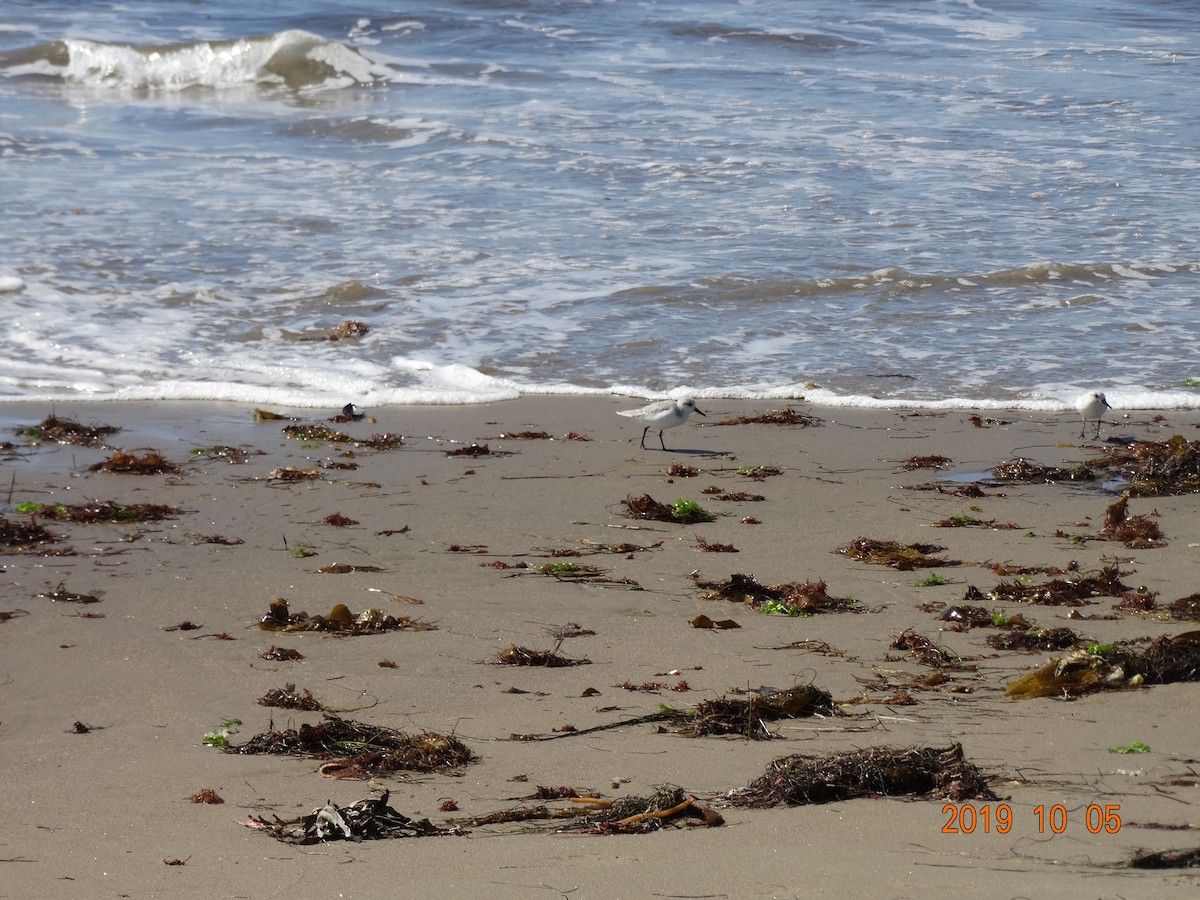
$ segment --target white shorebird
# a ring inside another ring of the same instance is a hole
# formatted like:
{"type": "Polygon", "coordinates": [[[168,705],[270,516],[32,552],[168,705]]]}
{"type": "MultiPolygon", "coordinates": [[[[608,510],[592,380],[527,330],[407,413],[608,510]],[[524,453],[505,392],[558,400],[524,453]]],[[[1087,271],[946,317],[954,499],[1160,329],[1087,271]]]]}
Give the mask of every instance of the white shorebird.
{"type": "Polygon", "coordinates": [[[1094,419],[1096,423],[1095,438],[1099,438],[1103,416],[1105,412],[1112,408],[1103,392],[1093,390],[1082,394],[1076,401],[1075,406],[1083,419],[1080,437],[1084,437],[1087,423],[1094,419]]]}
{"type": "Polygon", "coordinates": [[[618,415],[639,419],[646,424],[641,440],[641,448],[646,450],[644,442],[646,435],[651,428],[659,428],[660,444],[663,450],[667,449],[663,440],[662,430],[682,425],[693,412],[703,416],[707,415],[697,408],[695,400],[689,398],[682,400],[667,400],[655,402],[636,409],[618,411],[618,415]]]}

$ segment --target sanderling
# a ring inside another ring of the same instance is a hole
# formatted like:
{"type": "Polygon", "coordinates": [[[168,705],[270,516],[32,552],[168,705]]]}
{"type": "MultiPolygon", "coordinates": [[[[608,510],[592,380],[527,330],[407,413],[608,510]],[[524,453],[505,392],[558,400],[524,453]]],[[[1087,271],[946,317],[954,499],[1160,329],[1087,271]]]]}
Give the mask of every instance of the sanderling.
{"type": "Polygon", "coordinates": [[[1093,390],[1082,394],[1076,401],[1075,406],[1083,418],[1083,424],[1080,437],[1084,437],[1087,423],[1094,419],[1096,423],[1095,438],[1099,438],[1103,416],[1106,411],[1112,408],[1103,392],[1093,390]]]}
{"type": "Polygon", "coordinates": [[[647,423],[641,439],[641,449],[646,449],[644,444],[645,436],[651,428],[658,427],[662,449],[666,450],[662,434],[663,430],[684,424],[693,412],[703,416],[707,415],[697,408],[695,400],[689,398],[682,400],[667,400],[655,402],[633,410],[618,411],[618,415],[635,418],[647,423]]]}

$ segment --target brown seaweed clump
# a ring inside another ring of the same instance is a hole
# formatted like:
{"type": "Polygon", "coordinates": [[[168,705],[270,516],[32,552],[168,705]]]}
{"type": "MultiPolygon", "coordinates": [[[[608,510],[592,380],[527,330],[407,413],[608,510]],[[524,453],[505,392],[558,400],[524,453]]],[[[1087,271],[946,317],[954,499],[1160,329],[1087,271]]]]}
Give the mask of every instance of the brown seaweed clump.
{"type": "Polygon", "coordinates": [[[60,536],[40,525],[31,523],[11,522],[4,516],[0,516],[0,546],[11,548],[28,548],[44,544],[55,543],[62,541],[60,536]]]}
{"type": "Polygon", "coordinates": [[[1000,603],[1027,603],[1043,605],[1070,606],[1087,605],[1093,597],[1102,596],[1122,597],[1130,589],[1120,581],[1120,571],[1116,564],[1104,567],[1098,574],[1074,579],[1057,578],[1042,584],[1026,584],[1019,580],[999,583],[987,594],[992,601],[1000,603]]]}
{"type": "Polygon", "coordinates": [[[385,790],[379,797],[365,799],[346,807],[340,807],[330,802],[308,815],[296,819],[284,820],[274,817],[274,822],[269,823],[260,817],[251,816],[245,824],[249,827],[261,830],[282,842],[300,845],[308,845],[337,840],[361,841],[408,837],[462,834],[458,828],[438,828],[427,819],[413,820],[387,805],[391,793],[385,790]]]}
{"type": "Polygon", "coordinates": [[[1005,696],[1015,699],[1029,699],[1043,697],[1058,697],[1069,699],[1104,689],[1118,689],[1144,685],[1200,681],[1200,632],[1193,631],[1174,636],[1163,635],[1153,639],[1140,648],[1131,644],[1099,647],[1092,646],[1069,657],[1051,661],[1041,668],[1010,683],[1005,690],[1005,696]]]}
{"type": "Polygon", "coordinates": [[[1106,508],[1104,528],[1102,534],[1106,539],[1118,541],[1133,549],[1148,549],[1166,546],[1161,529],[1150,518],[1158,513],[1130,515],[1128,511],[1129,494],[1125,493],[1116,501],[1106,508]]]}
{"type": "Polygon", "coordinates": [[[998,800],[997,796],[990,790],[983,772],[965,759],[961,745],[956,743],[944,748],[915,748],[903,749],[883,747],[838,753],[826,757],[798,754],[776,759],[769,763],[764,774],[749,786],[731,794],[732,803],[741,807],[764,808],[779,805],[821,804],[868,797],[906,797],[914,799],[961,801],[968,800],[998,800]]]}
{"type": "Polygon", "coordinates": [[[739,697],[724,697],[700,702],[693,714],[680,713],[681,721],[675,730],[682,735],[690,737],[720,735],[737,735],[754,740],[772,740],[778,736],[767,728],[766,722],[823,715],[833,715],[835,711],[831,693],[812,685],[799,685],[790,689],[779,691],[763,688],[744,699],[739,697]]]}
{"type": "Polygon", "coordinates": [[[1200,868],[1200,847],[1174,850],[1155,851],[1137,850],[1128,864],[1130,868],[1150,869],[1200,868]]]}
{"type": "Polygon", "coordinates": [[[919,469],[945,469],[953,462],[950,458],[939,455],[917,455],[909,458],[903,463],[902,468],[907,471],[911,471],[919,469]]]}
{"type": "Polygon", "coordinates": [[[259,628],[269,631],[294,632],[324,632],[344,636],[354,636],[400,630],[425,631],[436,630],[437,625],[405,616],[396,617],[376,608],[369,608],[356,615],[352,614],[345,604],[335,604],[327,616],[316,615],[310,616],[306,612],[290,613],[286,599],[279,598],[269,604],[269,611],[259,622],[259,628]]]}
{"type": "Polygon", "coordinates": [[[847,546],[838,548],[836,552],[862,562],[890,566],[902,571],[908,571],[920,568],[959,566],[962,562],[934,555],[940,553],[947,548],[934,544],[916,543],[904,545],[896,541],[871,539],[860,537],[847,546]]]}
{"type": "Polygon", "coordinates": [[[826,612],[862,611],[851,597],[840,598],[829,596],[825,580],[763,585],[748,575],[735,573],[724,583],[705,582],[694,578],[697,587],[701,589],[701,600],[721,600],[742,603],[758,608],[770,606],[772,610],[783,614],[804,615],[826,612]]]}
{"type": "Polygon", "coordinates": [[[104,439],[121,431],[119,427],[101,425],[97,426],[84,426],[75,420],[51,415],[37,425],[27,427],[21,430],[21,435],[31,442],[40,443],[50,442],[87,447],[103,447],[104,439]]]}
{"type": "Polygon", "coordinates": [[[546,667],[569,667],[590,664],[590,660],[583,658],[569,658],[552,651],[538,651],[513,644],[509,649],[502,652],[488,662],[494,665],[546,667]]]}
{"type": "Polygon", "coordinates": [[[985,641],[990,647],[1000,650],[1015,650],[1029,652],[1043,652],[1068,650],[1090,642],[1067,627],[1058,628],[1034,628],[1027,630],[1010,630],[988,636],[985,641]]]}
{"type": "Polygon", "coordinates": [[[1095,463],[1085,462],[1073,467],[1063,467],[1047,466],[1035,463],[1023,458],[1017,458],[997,465],[991,470],[994,478],[999,481],[1028,483],[1090,482],[1098,480],[1101,476],[1095,463]]]}
{"type": "Polygon", "coordinates": [[[815,416],[799,413],[789,407],[782,410],[770,411],[752,416],[738,416],[716,422],[715,425],[726,426],[756,424],[791,425],[798,425],[804,427],[815,427],[823,424],[823,420],[815,416]]]}
{"type": "Polygon", "coordinates": [[[314,725],[302,724],[299,729],[273,730],[256,735],[244,744],[224,748],[224,752],[245,755],[282,755],[326,761],[320,768],[321,774],[337,777],[364,780],[373,776],[397,771],[440,772],[453,770],[476,761],[477,757],[467,746],[453,736],[429,731],[416,735],[409,735],[384,726],[367,724],[325,713],[322,721],[314,725]]]}
{"type": "Polygon", "coordinates": [[[120,504],[110,501],[96,501],[82,504],[21,504],[19,510],[44,519],[81,524],[104,523],[124,523],[158,521],[179,516],[183,512],[179,508],[158,504],[120,504]]]}
{"type": "Polygon", "coordinates": [[[281,432],[288,438],[305,441],[333,443],[351,443],[355,440],[349,435],[321,424],[301,424],[285,426],[281,432]]]}
{"type": "Polygon", "coordinates": [[[656,500],[647,494],[635,497],[631,495],[622,501],[626,508],[626,514],[633,519],[660,521],[687,524],[694,524],[714,521],[716,516],[693,501],[677,500],[674,506],[669,506],[656,500]]]}
{"type": "Polygon", "coordinates": [[[283,688],[275,688],[268,690],[266,694],[257,701],[259,705],[263,706],[310,711],[324,710],[323,704],[315,698],[310,690],[304,688],[302,693],[297,691],[294,683],[289,683],[283,688]]]}
{"type": "Polygon", "coordinates": [[[109,473],[142,475],[177,474],[182,471],[181,467],[163,457],[157,450],[146,449],[140,456],[135,452],[116,451],[110,458],[89,467],[88,471],[97,471],[109,473]]]}

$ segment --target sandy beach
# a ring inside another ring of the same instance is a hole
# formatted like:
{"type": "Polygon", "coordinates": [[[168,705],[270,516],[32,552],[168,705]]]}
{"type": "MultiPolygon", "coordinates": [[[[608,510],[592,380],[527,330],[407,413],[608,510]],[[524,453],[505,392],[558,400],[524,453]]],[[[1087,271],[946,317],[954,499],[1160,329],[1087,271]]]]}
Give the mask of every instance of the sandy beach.
{"type": "MultiPolygon", "coordinates": [[[[1005,686],[1070,651],[997,650],[986,642],[996,627],[957,628],[939,614],[1002,582],[1084,578],[1116,564],[1122,584],[1164,605],[1200,591],[1196,495],[1131,498],[1128,511],[1157,523],[1163,539],[1147,549],[1099,538],[1116,495],[1099,483],[991,483],[991,468],[1017,458],[1063,467],[1097,455],[1110,441],[1196,439],[1200,413],[1110,413],[1099,441],[1080,439],[1076,414],[871,411],[790,406],[817,420],[807,425],[721,424],[787,405],[702,400],[705,414],[638,447],[643,425],[615,414],[644,400],[546,397],[467,407],[398,407],[366,410],[372,421],[328,422],[336,411],[274,410],[297,420],[256,421],[250,406],[207,403],[0,405],[5,520],[46,526],[58,541],[5,549],[0,589],[0,745],[9,772],[0,791],[11,821],[0,841],[0,897],[451,897],[532,898],[947,896],[1186,897],[1196,890],[1188,871],[1129,869],[1135,851],[1198,847],[1195,684],[1130,685],[1069,698],[1007,699],[1005,686]],[[871,796],[825,804],[747,808],[728,799],[782,756],[960,744],[998,799],[971,801],[977,826],[962,834],[961,802],[871,796]],[[202,740],[225,729],[229,743],[323,719],[322,712],[263,707],[258,698],[290,683],[344,718],[404,732],[453,735],[477,760],[449,771],[388,773],[367,781],[333,777],[314,759],[225,753],[202,740]],[[565,786],[612,801],[650,794],[672,784],[725,819],[721,827],[664,827],[649,834],[600,835],[561,820],[471,826],[466,819],[522,806],[538,786],[565,786]],[[775,739],[689,735],[649,722],[576,734],[660,711],[812,684],[833,696],[831,713],[765,722],[775,739]],[[397,811],[459,834],[292,845],[248,825],[356,803],[384,787],[397,811]],[[261,631],[257,624],[280,597],[292,612],[327,615],[337,603],[433,626],[357,636],[261,631]],[[823,581],[845,609],[794,617],[705,596],[740,573],[765,586],[823,581]],[[52,522],[27,504],[165,504],[178,512],[155,522],[52,522]],[[938,545],[939,566],[909,570],[855,560],[838,551],[862,538],[938,545]],[[21,431],[52,416],[121,429],[97,447],[31,442],[21,431]],[[624,501],[644,494],[666,504],[692,499],[717,517],[699,525],[630,518],[624,501]],[[89,470],[119,451],[139,457],[152,448],[179,471],[148,476],[89,470]],[[318,423],[360,439],[402,434],[403,445],[383,449],[284,434],[293,423],[318,423]],[[513,646],[589,662],[560,667],[496,665],[513,646]],[[908,631],[929,640],[926,656],[892,645],[908,631]],[[297,649],[303,660],[263,659],[270,646],[297,649]],[[699,615],[738,627],[695,628],[699,615]],[[940,468],[911,467],[928,457],[946,457],[940,468]],[[191,802],[210,788],[224,803],[191,802]],[[983,481],[976,497],[956,489],[983,481]]],[[[1196,631],[1196,623],[1115,609],[1121,596],[1096,596],[1079,607],[981,601],[991,613],[1076,632],[1095,645],[1196,631]]]]}

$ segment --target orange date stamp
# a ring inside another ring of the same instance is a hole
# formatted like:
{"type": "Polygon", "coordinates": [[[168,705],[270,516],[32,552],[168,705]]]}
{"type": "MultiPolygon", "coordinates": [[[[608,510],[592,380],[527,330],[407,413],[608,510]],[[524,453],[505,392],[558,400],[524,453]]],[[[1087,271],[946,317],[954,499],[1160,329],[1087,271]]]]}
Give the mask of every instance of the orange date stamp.
{"type": "MultiPolygon", "coordinates": [[[[942,833],[953,834],[991,833],[1008,834],[1016,822],[1011,806],[1007,803],[978,805],[946,803],[941,812],[948,817],[941,829],[942,833]]],[[[1033,820],[1039,834],[1061,834],[1065,832],[1072,817],[1082,812],[1085,827],[1090,834],[1117,834],[1121,829],[1120,804],[1091,804],[1084,810],[1069,814],[1065,806],[1057,804],[1048,807],[1040,803],[1033,811],[1033,820]]]]}

